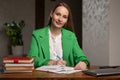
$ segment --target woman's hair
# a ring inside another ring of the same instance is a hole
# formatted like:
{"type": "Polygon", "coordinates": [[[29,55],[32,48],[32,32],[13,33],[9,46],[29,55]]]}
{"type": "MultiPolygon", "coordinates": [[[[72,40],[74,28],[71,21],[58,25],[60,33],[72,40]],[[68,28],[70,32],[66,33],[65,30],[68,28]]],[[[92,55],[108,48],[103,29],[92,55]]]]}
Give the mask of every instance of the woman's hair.
{"type": "MultiPolygon", "coordinates": [[[[51,12],[52,14],[56,9],[57,7],[61,6],[65,7],[68,11],[69,12],[68,19],[67,23],[64,25],[64,29],[65,28],[74,32],[76,32],[74,30],[74,26],[72,16],[71,9],[70,8],[66,3],[62,2],[60,3],[59,3],[55,6],[51,12]]],[[[52,20],[51,16],[49,16],[48,23],[48,25],[51,25],[52,20]]]]}

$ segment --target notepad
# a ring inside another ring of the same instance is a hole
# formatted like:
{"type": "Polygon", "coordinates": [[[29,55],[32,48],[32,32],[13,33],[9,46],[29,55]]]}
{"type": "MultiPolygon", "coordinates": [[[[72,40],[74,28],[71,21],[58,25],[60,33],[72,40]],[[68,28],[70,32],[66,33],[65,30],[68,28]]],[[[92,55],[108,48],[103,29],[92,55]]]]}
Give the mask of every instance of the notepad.
{"type": "Polygon", "coordinates": [[[99,77],[97,76],[103,76],[116,75],[120,75],[120,68],[108,68],[106,69],[99,69],[87,70],[81,71],[84,73],[90,75],[99,77]]]}

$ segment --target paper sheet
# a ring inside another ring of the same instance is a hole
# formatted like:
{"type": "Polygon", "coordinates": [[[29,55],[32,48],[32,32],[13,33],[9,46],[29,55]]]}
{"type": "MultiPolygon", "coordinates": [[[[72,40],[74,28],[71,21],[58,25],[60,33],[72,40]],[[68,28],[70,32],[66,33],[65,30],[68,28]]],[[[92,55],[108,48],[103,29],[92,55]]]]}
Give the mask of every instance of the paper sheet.
{"type": "Polygon", "coordinates": [[[78,72],[82,70],[76,70],[72,67],[65,66],[61,65],[45,65],[47,66],[43,66],[36,68],[36,70],[47,71],[57,73],[63,74],[61,73],[65,74],[68,74],[78,72]]]}

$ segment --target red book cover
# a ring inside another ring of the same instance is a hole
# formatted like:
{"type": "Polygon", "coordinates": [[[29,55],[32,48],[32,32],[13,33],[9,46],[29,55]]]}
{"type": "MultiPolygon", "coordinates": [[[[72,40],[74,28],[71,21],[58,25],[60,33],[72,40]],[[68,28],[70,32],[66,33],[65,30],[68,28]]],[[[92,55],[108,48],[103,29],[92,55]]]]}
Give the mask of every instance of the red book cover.
{"type": "Polygon", "coordinates": [[[29,57],[7,57],[3,58],[3,63],[32,63],[34,59],[29,57]]]}

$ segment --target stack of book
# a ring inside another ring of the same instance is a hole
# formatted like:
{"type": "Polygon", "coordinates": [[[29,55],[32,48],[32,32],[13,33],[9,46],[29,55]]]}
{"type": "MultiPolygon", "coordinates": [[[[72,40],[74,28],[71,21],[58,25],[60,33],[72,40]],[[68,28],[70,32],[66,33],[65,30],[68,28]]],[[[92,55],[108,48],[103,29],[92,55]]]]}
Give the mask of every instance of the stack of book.
{"type": "Polygon", "coordinates": [[[25,57],[5,57],[4,59],[3,57],[4,69],[5,74],[6,73],[19,72],[32,72],[33,69],[34,71],[34,65],[33,61],[34,59],[33,58],[25,57]]]}

